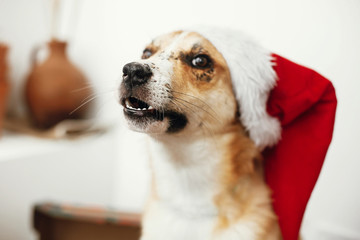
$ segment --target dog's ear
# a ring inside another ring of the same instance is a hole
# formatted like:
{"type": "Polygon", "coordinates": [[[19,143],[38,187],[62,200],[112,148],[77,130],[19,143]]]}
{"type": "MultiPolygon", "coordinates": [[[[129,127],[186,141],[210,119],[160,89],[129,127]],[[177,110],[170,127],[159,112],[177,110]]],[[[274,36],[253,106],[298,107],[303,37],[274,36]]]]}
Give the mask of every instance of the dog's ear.
{"type": "Polygon", "coordinates": [[[279,141],[281,134],[281,126],[279,120],[269,115],[266,110],[267,102],[270,92],[276,86],[276,74],[272,66],[272,58],[270,52],[263,48],[243,33],[238,31],[220,28],[198,27],[195,31],[199,33],[210,41],[224,57],[230,70],[234,93],[238,102],[241,122],[249,133],[250,137],[261,150],[268,146],[273,146],[279,141]]]}

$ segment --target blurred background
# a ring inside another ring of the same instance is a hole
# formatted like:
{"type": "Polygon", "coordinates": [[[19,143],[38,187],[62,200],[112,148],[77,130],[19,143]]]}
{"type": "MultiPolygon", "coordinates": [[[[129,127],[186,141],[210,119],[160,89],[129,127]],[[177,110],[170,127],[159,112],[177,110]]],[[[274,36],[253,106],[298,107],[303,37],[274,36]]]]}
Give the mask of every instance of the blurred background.
{"type": "MultiPolygon", "coordinates": [[[[9,116],[23,117],[27,112],[24,95],[25,82],[31,68],[31,54],[36,47],[42,46],[53,37],[69,42],[67,52],[69,59],[83,72],[95,93],[92,116],[103,131],[73,140],[65,138],[56,139],[40,138],[27,134],[4,130],[0,142],[0,240],[18,240],[37,239],[32,226],[32,206],[37,202],[50,201],[111,207],[126,212],[141,212],[148,192],[149,176],[144,136],[128,131],[121,117],[122,110],[117,103],[117,88],[121,78],[123,65],[140,57],[144,46],[156,35],[188,26],[202,24],[230,27],[242,30],[253,36],[268,49],[298,63],[314,69],[332,81],[337,91],[338,105],[334,137],[319,179],[307,208],[302,228],[304,240],[335,239],[360,239],[360,192],[358,186],[360,182],[359,126],[360,82],[360,2],[356,0],[256,0],[250,1],[240,0],[203,0],[195,1],[137,0],[129,1],[107,0],[58,0],[58,9],[54,11],[54,0],[0,0],[0,41],[9,47],[7,58],[9,69],[8,79],[11,89],[7,107],[9,116]]],[[[46,51],[40,51],[38,55],[39,61],[45,59],[46,51]]]]}

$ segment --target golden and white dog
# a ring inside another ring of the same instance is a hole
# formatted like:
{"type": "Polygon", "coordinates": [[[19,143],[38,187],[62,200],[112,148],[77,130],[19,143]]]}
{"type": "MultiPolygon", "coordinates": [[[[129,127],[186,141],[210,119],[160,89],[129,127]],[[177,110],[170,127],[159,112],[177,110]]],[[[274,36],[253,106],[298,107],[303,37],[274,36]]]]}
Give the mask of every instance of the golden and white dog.
{"type": "MultiPolygon", "coordinates": [[[[273,211],[269,191],[263,179],[262,158],[258,147],[249,136],[249,129],[244,127],[239,104],[246,105],[243,101],[256,101],[237,95],[228,64],[222,54],[210,41],[198,33],[191,31],[177,31],[157,38],[143,50],[142,60],[126,64],[123,68],[123,80],[120,87],[120,101],[124,108],[124,114],[131,129],[146,133],[150,136],[152,179],[152,193],[143,220],[142,240],[260,240],[281,239],[277,218],[273,211]]],[[[250,78],[245,71],[244,76],[250,78]]]]}

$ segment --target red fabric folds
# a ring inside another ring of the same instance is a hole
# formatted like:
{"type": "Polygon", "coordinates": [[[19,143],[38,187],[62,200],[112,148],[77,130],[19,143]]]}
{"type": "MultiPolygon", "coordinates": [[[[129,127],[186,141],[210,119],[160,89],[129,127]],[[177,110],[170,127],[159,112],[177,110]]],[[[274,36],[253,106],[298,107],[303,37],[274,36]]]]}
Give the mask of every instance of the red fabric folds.
{"type": "Polygon", "coordinates": [[[273,207],[278,216],[284,240],[297,240],[301,223],[306,206],[316,182],[332,138],[333,129],[337,102],[334,88],[330,81],[314,71],[294,63],[273,53],[274,67],[278,77],[277,85],[272,91],[269,97],[267,108],[269,114],[279,119],[282,126],[282,132],[281,139],[276,146],[263,152],[265,160],[265,172],[266,180],[273,192],[273,207]]]}

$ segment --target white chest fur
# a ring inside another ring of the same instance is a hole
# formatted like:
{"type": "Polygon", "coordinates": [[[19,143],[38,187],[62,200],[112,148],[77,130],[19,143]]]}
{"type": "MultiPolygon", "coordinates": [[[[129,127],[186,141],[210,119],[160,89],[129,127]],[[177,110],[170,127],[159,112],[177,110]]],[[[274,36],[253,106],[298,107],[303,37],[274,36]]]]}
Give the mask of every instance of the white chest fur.
{"type": "Polygon", "coordinates": [[[152,198],[143,222],[143,240],[161,239],[184,240],[210,239],[211,234],[214,227],[217,214],[217,209],[213,201],[214,196],[218,188],[218,182],[214,173],[218,165],[220,153],[213,140],[172,139],[164,144],[164,142],[152,140],[150,145],[151,153],[151,161],[153,172],[153,178],[156,195],[152,198]]]}
{"type": "Polygon", "coordinates": [[[214,197],[218,194],[220,181],[217,174],[222,154],[221,149],[225,149],[213,140],[205,140],[198,141],[190,139],[176,141],[173,139],[165,144],[161,141],[154,141],[150,144],[154,186],[155,190],[143,219],[143,232],[141,240],[240,240],[254,240],[259,230],[258,224],[252,219],[241,219],[235,224],[219,232],[215,232],[218,219],[218,209],[214,202],[214,197]]]}
{"type": "Polygon", "coordinates": [[[215,173],[219,163],[220,154],[212,140],[193,140],[188,139],[184,140],[170,141],[165,145],[160,142],[152,142],[151,147],[152,156],[151,158],[154,174],[154,178],[158,200],[175,211],[189,217],[216,215],[217,214],[215,206],[213,202],[213,197],[216,193],[217,185],[218,182],[215,173]]]}

